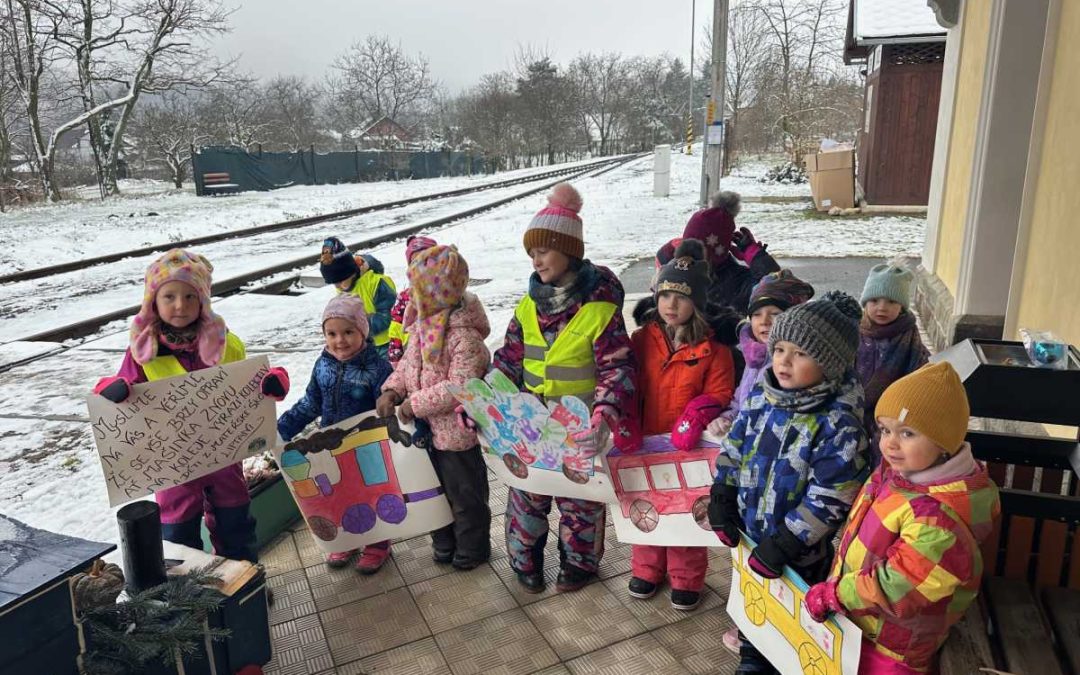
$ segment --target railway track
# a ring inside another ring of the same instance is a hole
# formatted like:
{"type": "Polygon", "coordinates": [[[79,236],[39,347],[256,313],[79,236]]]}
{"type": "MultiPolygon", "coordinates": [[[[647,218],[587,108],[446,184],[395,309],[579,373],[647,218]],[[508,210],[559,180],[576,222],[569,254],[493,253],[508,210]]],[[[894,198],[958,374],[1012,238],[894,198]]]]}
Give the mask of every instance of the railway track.
{"type": "MultiPolygon", "coordinates": [[[[545,181],[524,191],[445,216],[413,224],[359,240],[346,242],[350,249],[362,250],[403,238],[422,231],[436,229],[486,212],[546,190],[561,181],[599,176],[649,154],[643,153],[602,160],[586,165],[506,181],[511,185],[545,181]]],[[[301,270],[317,263],[317,254],[309,254],[218,281],[211,289],[214,296],[219,297],[251,292],[268,293],[284,293],[299,280],[301,270]],[[293,270],[297,273],[253,288],[259,282],[293,270]]],[[[113,311],[13,340],[24,342],[67,342],[58,348],[1,365],[0,373],[22,365],[57,355],[82,344],[74,341],[92,336],[109,323],[132,315],[138,311],[140,305],[131,305],[113,311]]],[[[263,226],[214,235],[215,241],[275,231],[267,228],[285,229],[345,218],[356,215],[355,210],[363,213],[439,198],[431,195],[343,212],[263,226]]],[[[91,259],[82,267],[89,267],[137,255],[144,255],[169,248],[208,242],[204,237],[119,254],[111,260],[91,259]]],[[[495,187],[495,183],[440,194],[444,198],[495,187]]],[[[83,268],[70,267],[32,278],[41,278],[83,268]]]]}

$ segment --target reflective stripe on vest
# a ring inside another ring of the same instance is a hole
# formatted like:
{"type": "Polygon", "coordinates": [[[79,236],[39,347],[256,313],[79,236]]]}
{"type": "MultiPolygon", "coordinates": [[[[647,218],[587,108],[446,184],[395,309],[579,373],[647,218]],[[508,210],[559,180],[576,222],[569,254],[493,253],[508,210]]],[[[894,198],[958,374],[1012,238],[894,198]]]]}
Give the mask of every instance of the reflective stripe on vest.
{"type": "MultiPolygon", "coordinates": [[[[176,357],[172,355],[165,355],[156,357],[142,366],[143,372],[149,382],[187,374],[187,371],[176,357]]],[[[225,364],[246,359],[246,351],[243,342],[229,331],[226,337],[226,347],[220,363],[225,364]]]]}
{"type": "MultiPolygon", "coordinates": [[[[379,282],[385,280],[391,292],[396,292],[396,288],[390,277],[369,270],[361,276],[353,286],[352,293],[362,299],[366,313],[370,316],[374,314],[376,310],[374,300],[378,287],[379,282]]],[[[370,336],[376,346],[381,346],[389,343],[390,333],[389,328],[378,334],[370,336]]]]}
{"type": "Polygon", "coordinates": [[[526,389],[543,397],[557,397],[565,395],[576,395],[590,404],[594,397],[596,384],[596,366],[594,356],[594,345],[618,309],[615,304],[607,302],[590,302],[583,305],[550,345],[545,340],[537,320],[535,303],[527,294],[516,307],[515,316],[522,328],[524,341],[523,378],[526,389]]]}

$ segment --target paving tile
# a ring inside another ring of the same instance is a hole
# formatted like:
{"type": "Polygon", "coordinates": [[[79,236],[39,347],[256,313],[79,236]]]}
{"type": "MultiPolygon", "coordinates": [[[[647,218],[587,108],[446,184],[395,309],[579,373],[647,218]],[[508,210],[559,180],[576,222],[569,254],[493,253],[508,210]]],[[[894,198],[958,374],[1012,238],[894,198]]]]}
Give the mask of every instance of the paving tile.
{"type": "Polygon", "coordinates": [[[302,530],[294,533],[294,540],[303,566],[308,567],[325,561],[326,555],[320,547],[316,544],[314,537],[306,527],[302,530]]]}
{"type": "Polygon", "coordinates": [[[423,535],[415,538],[393,543],[391,547],[392,556],[402,577],[407,585],[424,581],[453,572],[453,566],[437,564],[433,561],[430,535],[423,535]]]}
{"type": "Polygon", "coordinates": [[[555,596],[525,607],[525,611],[546,640],[552,645],[561,660],[567,660],[607,646],[644,632],[644,627],[617,598],[601,584],[595,583],[571,593],[561,593],[555,596]]]}
{"type": "Polygon", "coordinates": [[[505,559],[509,556],[506,549],[505,526],[505,515],[496,514],[493,509],[492,520],[490,530],[491,560],[505,559]]]}
{"type": "Polygon", "coordinates": [[[322,563],[306,568],[306,572],[316,607],[322,611],[391,591],[405,585],[392,557],[383,564],[379,571],[371,575],[360,574],[352,564],[343,568],[333,569],[322,563]]]}
{"type": "Polygon", "coordinates": [[[614,537],[608,537],[606,531],[605,536],[605,551],[600,561],[598,576],[602,579],[607,579],[631,571],[631,546],[617,541],[614,537]]]}
{"type": "Polygon", "coordinates": [[[546,557],[544,568],[544,576],[546,584],[545,590],[540,593],[532,594],[525,591],[516,578],[516,574],[510,566],[507,558],[493,560],[490,564],[519,605],[524,606],[559,594],[555,587],[560,565],[558,555],[546,557]]]}
{"type": "Polygon", "coordinates": [[[721,607],[722,603],[718,595],[707,587],[702,590],[701,603],[698,608],[690,612],[672,609],[670,599],[670,586],[666,583],[662,584],[654,596],[646,600],[638,599],[629,595],[627,587],[632,574],[627,573],[605,580],[603,583],[614,596],[649,630],[681,621],[701,612],[721,607]]]}
{"type": "Polygon", "coordinates": [[[263,566],[267,577],[269,577],[303,568],[291,531],[286,530],[269,542],[259,553],[259,561],[263,566]]]}
{"type": "Polygon", "coordinates": [[[301,569],[267,578],[267,583],[274,593],[274,602],[269,608],[269,619],[271,626],[315,613],[317,609],[307,578],[301,569]]]}
{"type": "Polygon", "coordinates": [[[514,598],[489,565],[482,565],[476,569],[466,572],[457,572],[414,584],[408,587],[432,633],[436,634],[518,607],[514,598]]]}
{"type": "Polygon", "coordinates": [[[668,675],[683,674],[687,672],[667,649],[663,647],[653,636],[645,634],[610,646],[565,663],[572,675],[668,675]]]}
{"type": "Polygon", "coordinates": [[[570,671],[566,667],[565,665],[560,664],[537,671],[536,671],[530,675],[571,675],[570,671]]]}
{"type": "Polygon", "coordinates": [[[727,549],[716,549],[725,553],[722,557],[714,557],[710,554],[709,565],[709,571],[706,577],[706,585],[716,593],[725,605],[730,591],[731,577],[731,565],[730,560],[727,554],[727,549]]]}
{"type": "Polygon", "coordinates": [[[433,638],[428,637],[418,641],[338,667],[336,675],[429,675],[435,673],[449,673],[450,669],[433,638]]]}
{"type": "Polygon", "coordinates": [[[684,621],[664,627],[651,633],[689,672],[702,675],[716,673],[733,674],[738,664],[738,657],[727,651],[720,639],[722,634],[734,625],[724,609],[719,608],[702,612],[684,621]]]}
{"type": "Polygon", "coordinates": [[[310,675],[322,672],[333,668],[333,660],[318,616],[314,614],[294,620],[270,626],[271,643],[273,654],[271,659],[264,667],[265,675],[310,675]]]}
{"type": "Polygon", "coordinates": [[[335,664],[344,664],[413,642],[432,635],[408,590],[401,588],[388,593],[338,607],[320,613],[326,636],[335,664]]]}
{"type": "Polygon", "coordinates": [[[539,669],[558,664],[558,658],[522,610],[515,609],[435,635],[435,640],[454,675],[526,675],[539,669]]]}

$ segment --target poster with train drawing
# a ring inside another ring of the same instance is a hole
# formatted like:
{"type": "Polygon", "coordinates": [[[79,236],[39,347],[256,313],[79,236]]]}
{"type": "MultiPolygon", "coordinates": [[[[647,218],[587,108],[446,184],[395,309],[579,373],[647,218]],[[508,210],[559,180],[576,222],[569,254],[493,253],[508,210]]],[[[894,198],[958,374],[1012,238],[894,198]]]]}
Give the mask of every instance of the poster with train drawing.
{"type": "Polygon", "coordinates": [[[714,479],[716,455],[721,451],[719,439],[705,435],[695,448],[684,452],[672,447],[669,434],[645,436],[641,449],[633,454],[623,454],[614,449],[603,458],[604,466],[612,481],[617,500],[609,509],[619,542],[665,546],[723,546],[709,526],[707,515],[710,489],[714,479]]]}
{"type": "Polygon", "coordinates": [[[463,406],[469,416],[476,421],[485,460],[501,481],[510,486],[541,494],[614,503],[615,497],[609,476],[598,468],[598,459],[582,457],[571,436],[589,424],[590,414],[588,406],[578,398],[570,396],[544,403],[532,394],[520,391],[501,371],[492,370],[484,380],[471,379],[462,386],[451,385],[450,392],[463,406]]]}
{"type": "Polygon", "coordinates": [[[453,519],[448,502],[426,451],[411,446],[411,428],[402,428],[394,417],[383,418],[367,413],[311,433],[274,449],[275,457],[291,492],[318,545],[327,553],[351,550],[367,544],[393,538],[405,538],[425,533],[450,523],[453,519]]]}
{"type": "Polygon", "coordinates": [[[751,570],[747,563],[753,544],[745,535],[739,546],[732,550],[732,578],[727,611],[739,629],[780,672],[813,675],[857,675],[862,631],[846,617],[835,615],[823,623],[817,623],[810,617],[803,602],[808,586],[804,580],[787,567],[782,578],[765,579],[751,570]]]}

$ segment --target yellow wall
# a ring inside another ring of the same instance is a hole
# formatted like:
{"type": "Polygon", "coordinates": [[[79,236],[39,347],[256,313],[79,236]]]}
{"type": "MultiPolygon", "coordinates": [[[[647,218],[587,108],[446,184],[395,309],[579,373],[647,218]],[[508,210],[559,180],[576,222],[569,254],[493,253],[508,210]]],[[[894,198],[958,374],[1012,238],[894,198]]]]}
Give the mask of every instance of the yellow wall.
{"type": "Polygon", "coordinates": [[[1061,12],[1046,113],[1041,158],[1033,200],[1033,208],[1029,231],[1026,263],[1016,302],[1017,328],[1034,327],[1052,330],[1071,344],[1080,345],[1080,312],[1076,309],[1080,296],[1080,228],[1077,223],[1080,212],[1080,189],[1077,184],[1080,167],[1080,89],[1076,85],[1080,70],[1080,2],[1061,2],[1061,12]]]}
{"type": "Polygon", "coordinates": [[[934,272],[955,297],[958,283],[961,253],[964,235],[964,226],[970,189],[974,151],[982,93],[990,24],[991,3],[987,0],[965,3],[960,58],[958,66],[952,125],[949,143],[948,162],[938,234],[934,272]]]}

